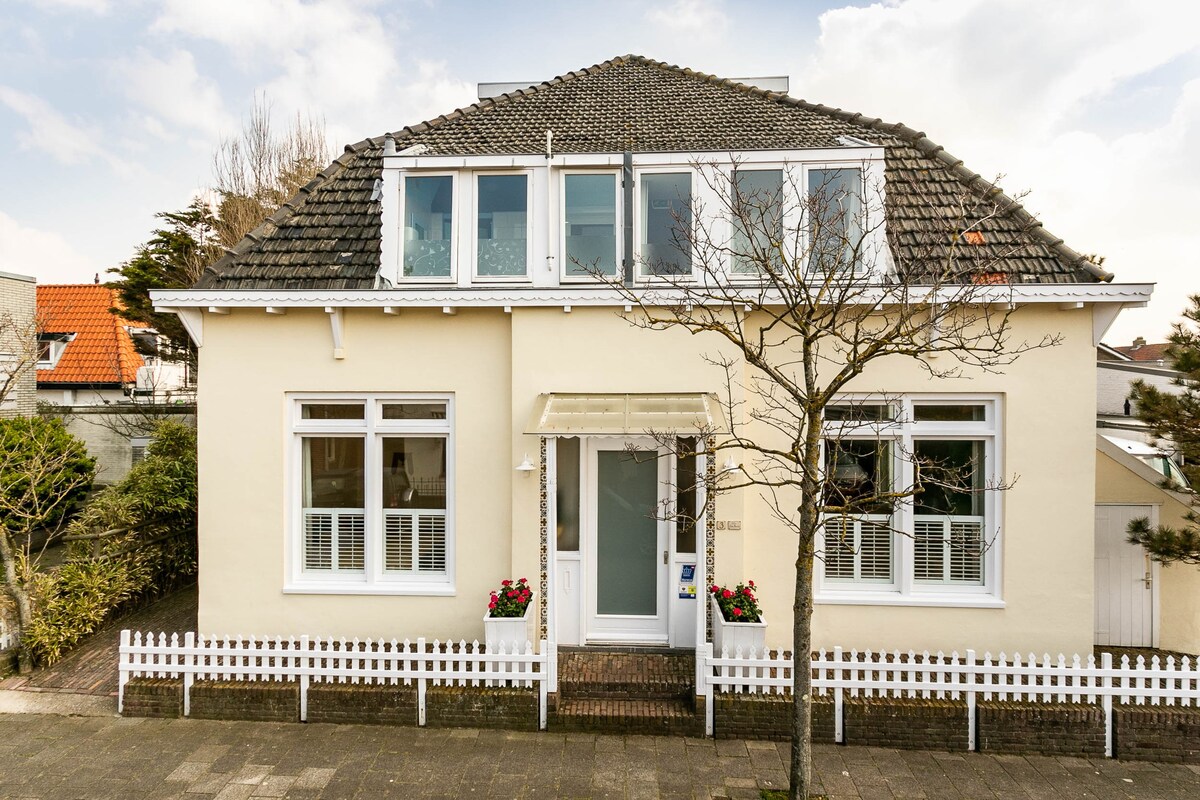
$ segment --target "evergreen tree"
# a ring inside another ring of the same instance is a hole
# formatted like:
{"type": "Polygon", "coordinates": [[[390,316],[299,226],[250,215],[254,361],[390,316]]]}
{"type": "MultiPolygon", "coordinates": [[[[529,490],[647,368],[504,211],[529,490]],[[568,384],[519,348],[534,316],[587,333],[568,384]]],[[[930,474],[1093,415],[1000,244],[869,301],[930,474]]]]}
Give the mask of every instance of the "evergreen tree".
{"type": "MultiPolygon", "coordinates": [[[[1200,486],[1200,294],[1190,297],[1191,306],[1183,312],[1184,320],[1174,325],[1166,353],[1173,367],[1182,374],[1174,382],[1180,392],[1165,392],[1140,381],[1134,382],[1132,395],[1136,405],[1138,417],[1148,424],[1153,435],[1160,445],[1183,460],[1182,470],[1193,486],[1200,486]]],[[[1163,526],[1153,526],[1144,518],[1132,521],[1128,527],[1129,541],[1145,548],[1152,558],[1164,563],[1179,562],[1200,565],[1200,506],[1194,503],[1186,518],[1187,524],[1179,529],[1163,526]]]]}

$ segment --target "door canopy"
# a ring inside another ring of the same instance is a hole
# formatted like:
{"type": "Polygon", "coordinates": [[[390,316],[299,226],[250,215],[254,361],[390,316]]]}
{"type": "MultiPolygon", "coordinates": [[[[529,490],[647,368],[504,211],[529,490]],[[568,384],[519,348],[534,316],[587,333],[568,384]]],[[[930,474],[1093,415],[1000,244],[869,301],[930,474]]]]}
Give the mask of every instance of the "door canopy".
{"type": "Polygon", "coordinates": [[[563,436],[635,436],[650,433],[673,433],[679,435],[705,434],[727,430],[724,415],[716,395],[712,393],[640,394],[578,394],[548,393],[538,395],[526,433],[550,437],[563,436]]]}

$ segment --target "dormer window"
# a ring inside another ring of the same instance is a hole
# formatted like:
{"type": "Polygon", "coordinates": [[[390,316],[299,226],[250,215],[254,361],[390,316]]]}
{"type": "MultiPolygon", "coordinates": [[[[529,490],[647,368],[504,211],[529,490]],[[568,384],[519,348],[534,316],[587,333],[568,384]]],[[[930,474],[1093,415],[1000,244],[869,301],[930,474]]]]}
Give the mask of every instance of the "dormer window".
{"type": "Polygon", "coordinates": [[[734,172],[734,194],[731,204],[733,231],[731,272],[736,275],[757,275],[761,273],[763,264],[780,262],[777,251],[784,243],[783,169],[739,169],[734,172]]]}
{"type": "Polygon", "coordinates": [[[452,274],[452,247],[454,228],[454,180],[452,175],[412,175],[404,177],[403,234],[403,278],[450,278],[452,274]]]}
{"type": "Polygon", "coordinates": [[[525,278],[528,272],[529,252],[528,176],[523,174],[483,174],[478,176],[476,187],[476,275],[481,278],[525,278]]]}
{"type": "Polygon", "coordinates": [[[564,244],[564,274],[568,277],[581,277],[599,274],[615,277],[618,267],[618,230],[617,199],[618,180],[616,173],[568,173],[563,176],[564,244]]]}
{"type": "Polygon", "coordinates": [[[810,270],[821,273],[857,272],[862,266],[863,216],[863,171],[858,168],[839,167],[835,168],[811,168],[807,170],[808,210],[810,240],[809,265],[810,270]]]}
{"type": "Polygon", "coordinates": [[[37,369],[54,369],[73,336],[73,334],[61,333],[44,333],[39,336],[39,352],[37,364],[37,369]]]}
{"type": "Polygon", "coordinates": [[[692,271],[691,256],[692,243],[687,239],[692,227],[692,172],[644,172],[639,175],[640,191],[639,238],[641,273],[644,277],[689,275],[692,271]]]}

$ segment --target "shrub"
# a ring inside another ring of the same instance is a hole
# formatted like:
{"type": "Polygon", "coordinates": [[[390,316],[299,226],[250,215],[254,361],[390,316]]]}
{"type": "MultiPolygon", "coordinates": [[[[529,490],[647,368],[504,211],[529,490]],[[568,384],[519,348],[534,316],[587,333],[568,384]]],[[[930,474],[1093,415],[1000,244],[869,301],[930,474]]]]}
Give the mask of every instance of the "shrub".
{"type": "Polygon", "coordinates": [[[710,590],[721,610],[723,618],[728,622],[743,622],[752,623],[761,621],[761,610],[755,595],[756,587],[754,581],[750,580],[746,584],[740,583],[733,589],[717,585],[713,585],[710,590]]]}
{"type": "Polygon", "coordinates": [[[38,417],[0,419],[0,525],[12,533],[27,534],[35,529],[56,527],[80,506],[91,487],[95,469],[95,460],[89,457],[83,442],[70,434],[61,420],[38,417]]]}
{"type": "Polygon", "coordinates": [[[511,579],[502,581],[501,590],[490,592],[489,609],[489,616],[495,618],[514,618],[523,616],[532,596],[532,591],[528,585],[526,578],[521,578],[514,583],[511,579]]]}

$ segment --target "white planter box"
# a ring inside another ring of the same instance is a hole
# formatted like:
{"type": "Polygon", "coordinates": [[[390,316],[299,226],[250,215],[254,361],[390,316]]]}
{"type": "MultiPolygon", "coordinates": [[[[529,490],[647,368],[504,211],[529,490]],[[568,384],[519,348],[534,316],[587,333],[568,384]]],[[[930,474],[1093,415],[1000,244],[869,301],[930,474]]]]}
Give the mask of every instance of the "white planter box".
{"type": "Polygon", "coordinates": [[[728,648],[728,655],[733,656],[740,647],[742,655],[749,655],[752,648],[756,654],[762,654],[765,646],[765,635],[767,624],[764,616],[760,616],[761,621],[756,623],[736,622],[728,622],[724,620],[721,610],[715,599],[710,593],[709,597],[712,610],[714,654],[720,658],[723,648],[728,648]]]}
{"type": "Polygon", "coordinates": [[[512,654],[514,645],[524,651],[527,642],[532,641],[532,625],[533,613],[536,603],[536,592],[531,598],[522,617],[508,617],[496,618],[489,616],[490,612],[484,614],[485,642],[492,647],[496,647],[503,643],[507,652],[512,654]]]}

